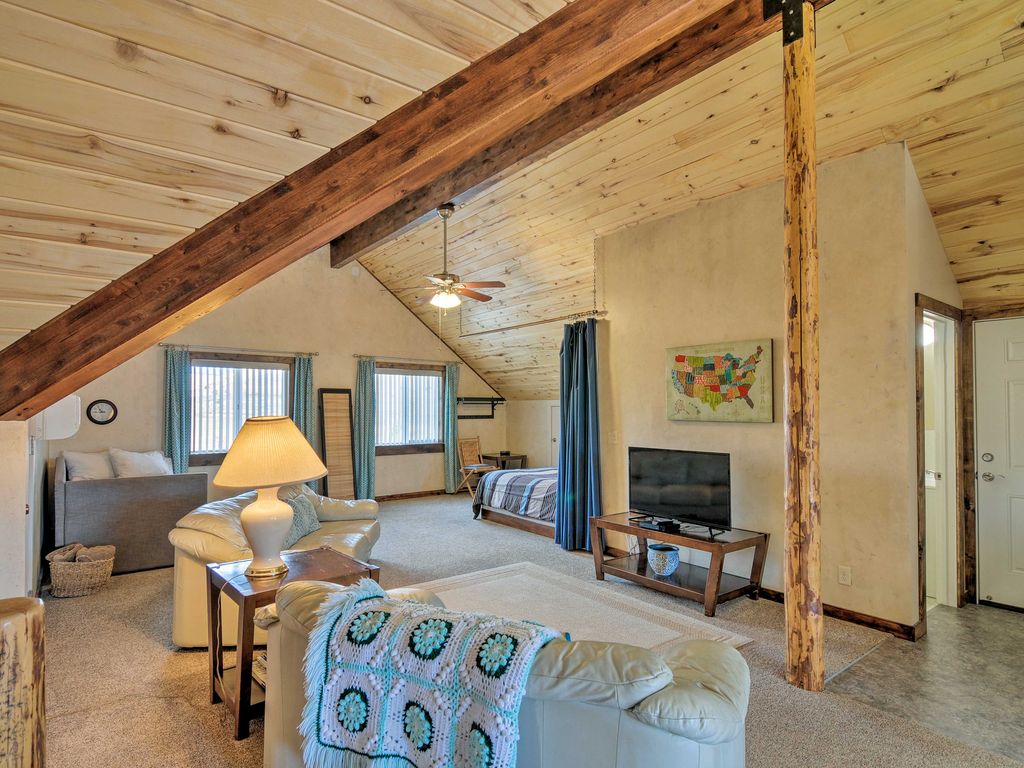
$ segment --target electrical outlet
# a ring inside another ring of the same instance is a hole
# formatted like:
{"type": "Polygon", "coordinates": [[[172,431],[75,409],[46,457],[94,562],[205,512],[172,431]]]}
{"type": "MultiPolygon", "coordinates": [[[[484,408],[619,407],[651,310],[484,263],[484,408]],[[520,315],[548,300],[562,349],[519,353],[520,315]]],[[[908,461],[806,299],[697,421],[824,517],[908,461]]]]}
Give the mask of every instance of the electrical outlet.
{"type": "Polygon", "coordinates": [[[619,433],[616,429],[609,432],[609,442],[614,445],[619,443],[619,433]]]}
{"type": "Polygon", "coordinates": [[[852,586],[852,570],[850,566],[838,566],[838,584],[846,586],[852,586]]]}

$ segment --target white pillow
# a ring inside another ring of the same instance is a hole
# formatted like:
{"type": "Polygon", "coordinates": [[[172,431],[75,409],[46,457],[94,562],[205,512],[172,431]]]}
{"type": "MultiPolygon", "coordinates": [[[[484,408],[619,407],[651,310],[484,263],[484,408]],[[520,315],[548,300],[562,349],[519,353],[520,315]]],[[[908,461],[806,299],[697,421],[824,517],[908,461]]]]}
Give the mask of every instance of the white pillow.
{"type": "Polygon", "coordinates": [[[131,452],[115,448],[111,448],[109,452],[112,465],[116,477],[137,477],[173,474],[173,470],[168,460],[160,451],[138,452],[131,452]]]}
{"type": "Polygon", "coordinates": [[[84,452],[76,452],[64,451],[63,455],[67,468],[67,473],[70,481],[108,479],[114,478],[114,472],[109,454],[105,451],[92,453],[84,452]]]}

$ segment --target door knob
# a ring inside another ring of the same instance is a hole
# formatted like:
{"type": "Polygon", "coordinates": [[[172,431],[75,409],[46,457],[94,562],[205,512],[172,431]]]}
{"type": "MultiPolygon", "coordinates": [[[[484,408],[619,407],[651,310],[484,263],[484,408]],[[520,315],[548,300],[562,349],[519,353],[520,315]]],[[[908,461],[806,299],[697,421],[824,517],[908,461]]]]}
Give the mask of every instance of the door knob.
{"type": "Polygon", "coordinates": [[[994,474],[990,472],[984,472],[982,475],[982,480],[988,482],[992,482],[995,478],[994,474]]]}

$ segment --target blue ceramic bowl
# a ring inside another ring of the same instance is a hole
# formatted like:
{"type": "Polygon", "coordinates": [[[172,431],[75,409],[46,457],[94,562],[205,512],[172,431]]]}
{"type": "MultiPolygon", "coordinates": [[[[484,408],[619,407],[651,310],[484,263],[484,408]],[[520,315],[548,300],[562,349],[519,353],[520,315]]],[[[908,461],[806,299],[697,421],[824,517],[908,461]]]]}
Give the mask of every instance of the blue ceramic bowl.
{"type": "Polygon", "coordinates": [[[679,550],[677,546],[661,543],[655,543],[648,546],[647,560],[649,565],[656,575],[663,577],[668,576],[675,572],[679,565],[680,561],[679,550]]]}

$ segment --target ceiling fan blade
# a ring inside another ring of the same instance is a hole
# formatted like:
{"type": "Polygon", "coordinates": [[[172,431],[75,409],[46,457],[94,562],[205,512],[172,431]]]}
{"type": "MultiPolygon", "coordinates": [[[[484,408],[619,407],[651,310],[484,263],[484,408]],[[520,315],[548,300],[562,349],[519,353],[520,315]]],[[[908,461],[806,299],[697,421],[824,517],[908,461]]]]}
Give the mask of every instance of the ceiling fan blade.
{"type": "Polygon", "coordinates": [[[476,291],[468,289],[463,286],[455,289],[455,292],[462,296],[484,302],[490,301],[492,297],[476,291]]]}
{"type": "Polygon", "coordinates": [[[460,284],[466,288],[503,288],[507,286],[504,283],[499,281],[479,281],[475,282],[464,282],[460,284]]]}
{"type": "Polygon", "coordinates": [[[436,285],[443,286],[447,284],[446,281],[432,275],[428,275],[424,277],[430,282],[436,285]]]}
{"type": "Polygon", "coordinates": [[[414,303],[417,305],[422,305],[426,303],[430,300],[431,296],[423,296],[415,298],[414,303]]]}

